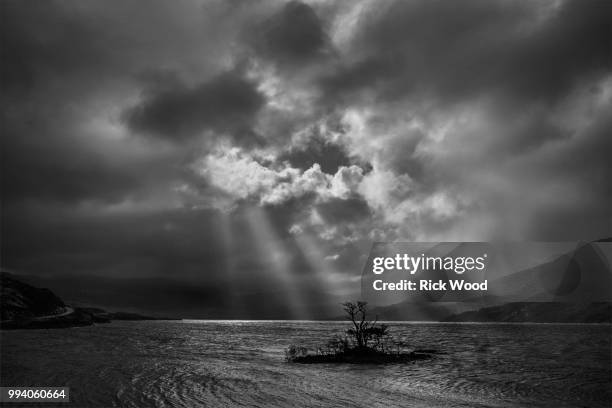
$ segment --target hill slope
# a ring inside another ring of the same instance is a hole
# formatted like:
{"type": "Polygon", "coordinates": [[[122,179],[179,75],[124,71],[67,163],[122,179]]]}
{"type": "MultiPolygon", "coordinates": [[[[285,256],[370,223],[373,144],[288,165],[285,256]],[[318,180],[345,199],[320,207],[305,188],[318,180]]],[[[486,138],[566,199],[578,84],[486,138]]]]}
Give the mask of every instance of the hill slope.
{"type": "Polygon", "coordinates": [[[513,302],[502,305],[482,308],[474,311],[465,312],[449,316],[443,321],[458,322],[525,322],[560,323],[612,323],[612,302],[574,303],[548,302],[513,302]]]}
{"type": "Polygon", "coordinates": [[[38,288],[17,280],[12,274],[1,272],[0,277],[1,296],[0,301],[1,318],[0,325],[1,329],[24,329],[57,328],[90,325],[96,323],[106,323],[112,320],[155,320],[157,319],[132,313],[110,312],[97,308],[77,307],[72,307],[65,304],[63,300],[48,289],[38,288]]]}
{"type": "Polygon", "coordinates": [[[1,300],[1,320],[7,320],[33,318],[43,316],[60,314],[66,312],[66,306],[61,299],[48,289],[34,287],[17,280],[7,273],[0,273],[1,300]]]}

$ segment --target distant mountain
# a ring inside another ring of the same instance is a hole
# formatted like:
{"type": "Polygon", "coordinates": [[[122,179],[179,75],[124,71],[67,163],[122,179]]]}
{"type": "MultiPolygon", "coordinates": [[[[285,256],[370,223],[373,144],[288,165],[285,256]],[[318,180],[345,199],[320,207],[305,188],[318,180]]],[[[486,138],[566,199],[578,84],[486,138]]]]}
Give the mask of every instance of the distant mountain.
{"type": "MultiPolygon", "coordinates": [[[[367,316],[371,319],[376,318],[380,321],[432,321],[455,322],[524,322],[569,323],[612,323],[612,302],[595,302],[575,303],[553,302],[513,302],[492,306],[487,305],[487,299],[483,303],[451,302],[437,302],[423,303],[403,302],[388,306],[370,308],[367,316]]],[[[341,320],[338,316],[335,320],[341,320]]]]}
{"type": "Polygon", "coordinates": [[[0,272],[0,279],[1,294],[0,301],[1,318],[0,325],[1,329],[24,329],[57,328],[90,325],[96,323],[107,323],[113,320],[156,320],[158,319],[133,313],[117,312],[108,312],[100,308],[74,307],[65,304],[63,300],[48,289],[38,288],[20,281],[7,272],[0,272]]]}
{"type": "Polygon", "coordinates": [[[554,323],[612,323],[612,302],[574,303],[550,302],[513,302],[502,305],[482,308],[477,310],[464,312],[446,317],[443,321],[454,322],[531,322],[554,323]]]}
{"type": "Polygon", "coordinates": [[[592,302],[612,302],[612,272],[607,259],[610,251],[610,245],[598,242],[581,244],[573,251],[557,257],[550,261],[489,282],[494,294],[500,296],[505,302],[516,301],[539,301],[577,303],[592,302]]]}
{"type": "Polygon", "coordinates": [[[368,314],[371,319],[377,318],[380,321],[440,321],[454,313],[472,310],[477,306],[468,303],[456,302],[430,302],[426,303],[402,302],[397,304],[386,306],[380,306],[369,308],[368,314]]]}

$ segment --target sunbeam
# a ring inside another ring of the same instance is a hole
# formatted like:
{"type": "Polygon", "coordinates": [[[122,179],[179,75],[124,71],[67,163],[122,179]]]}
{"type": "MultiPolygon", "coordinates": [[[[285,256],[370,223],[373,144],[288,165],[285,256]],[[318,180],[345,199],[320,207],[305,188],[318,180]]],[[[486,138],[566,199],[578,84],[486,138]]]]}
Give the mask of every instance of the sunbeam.
{"type": "Polygon", "coordinates": [[[327,315],[332,316],[336,311],[338,303],[342,301],[355,296],[355,291],[353,286],[359,287],[360,275],[354,276],[343,277],[331,262],[325,260],[326,253],[320,247],[312,236],[306,232],[294,235],[294,240],[313,271],[313,277],[322,288],[327,297],[324,307],[327,315]]]}
{"type": "MultiPolygon", "coordinates": [[[[229,283],[227,287],[231,287],[241,280],[238,279],[236,268],[236,263],[234,255],[238,249],[234,237],[234,225],[231,218],[227,213],[223,212],[220,218],[220,230],[222,238],[224,254],[224,262],[226,282],[229,283]]],[[[243,318],[246,311],[239,292],[235,290],[229,291],[231,309],[233,310],[231,318],[243,318]]]]}
{"type": "Polygon", "coordinates": [[[254,243],[261,258],[270,269],[262,271],[260,273],[272,273],[271,277],[280,285],[286,299],[286,303],[292,318],[301,319],[310,318],[311,316],[304,302],[300,289],[291,273],[291,267],[287,249],[274,230],[266,213],[259,207],[252,207],[246,211],[246,217],[254,243]]]}

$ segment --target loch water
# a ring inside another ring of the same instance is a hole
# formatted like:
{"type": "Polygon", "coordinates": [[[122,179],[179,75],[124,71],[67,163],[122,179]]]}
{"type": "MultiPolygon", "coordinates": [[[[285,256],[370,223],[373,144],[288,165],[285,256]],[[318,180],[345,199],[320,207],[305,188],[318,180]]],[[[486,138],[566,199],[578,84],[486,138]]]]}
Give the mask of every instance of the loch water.
{"type": "Polygon", "coordinates": [[[417,348],[437,349],[443,353],[432,359],[401,364],[371,365],[341,364],[292,364],[284,362],[284,349],[291,344],[302,344],[315,349],[333,335],[342,333],[348,324],[340,322],[255,321],[125,321],[86,327],[63,329],[1,331],[1,365],[0,380],[2,386],[70,386],[71,404],[62,406],[95,407],[216,407],[220,406],[309,407],[610,407],[612,403],[612,325],[536,324],[391,323],[391,333],[417,348]]]}

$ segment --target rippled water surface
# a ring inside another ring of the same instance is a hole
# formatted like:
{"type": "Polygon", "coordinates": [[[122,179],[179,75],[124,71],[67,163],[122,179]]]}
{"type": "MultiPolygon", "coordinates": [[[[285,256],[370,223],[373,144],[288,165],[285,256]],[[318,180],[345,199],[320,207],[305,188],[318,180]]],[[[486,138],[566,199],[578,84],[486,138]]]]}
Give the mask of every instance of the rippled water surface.
{"type": "Polygon", "coordinates": [[[439,349],[447,353],[429,361],[388,365],[297,365],[284,362],[284,348],[293,342],[313,346],[342,331],[346,324],[327,322],[250,322],[156,321],[152,322],[120,322],[82,328],[1,332],[1,382],[3,386],[70,386],[73,406],[110,406],[133,407],[176,406],[257,406],[454,407],[460,406],[471,407],[608,407],[612,406],[611,349],[612,328],[608,325],[485,324],[402,323],[391,325],[392,333],[404,338],[414,347],[439,349]]]}

